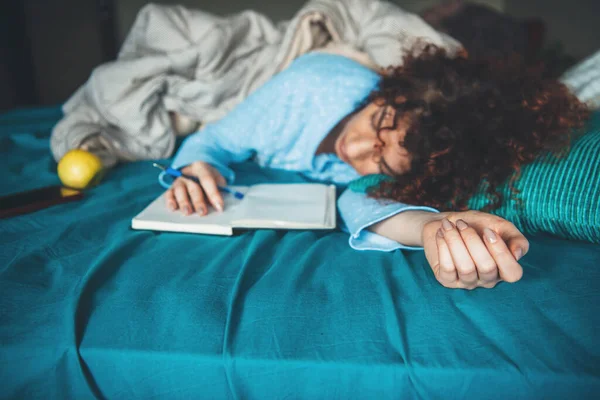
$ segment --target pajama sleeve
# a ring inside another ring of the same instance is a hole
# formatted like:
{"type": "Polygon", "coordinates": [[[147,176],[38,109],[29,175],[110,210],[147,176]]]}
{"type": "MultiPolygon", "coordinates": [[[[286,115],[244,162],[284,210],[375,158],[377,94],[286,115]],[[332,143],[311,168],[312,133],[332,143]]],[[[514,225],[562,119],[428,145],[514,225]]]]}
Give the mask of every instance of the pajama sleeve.
{"type": "Polygon", "coordinates": [[[422,250],[422,247],[410,247],[370,231],[367,228],[378,222],[382,221],[402,212],[412,210],[418,210],[438,213],[439,211],[433,208],[421,206],[412,206],[397,202],[386,200],[381,200],[368,197],[365,193],[355,192],[347,188],[338,200],[338,209],[344,225],[342,228],[350,234],[349,244],[353,249],[361,250],[393,251],[398,249],[415,250],[422,250]]]}

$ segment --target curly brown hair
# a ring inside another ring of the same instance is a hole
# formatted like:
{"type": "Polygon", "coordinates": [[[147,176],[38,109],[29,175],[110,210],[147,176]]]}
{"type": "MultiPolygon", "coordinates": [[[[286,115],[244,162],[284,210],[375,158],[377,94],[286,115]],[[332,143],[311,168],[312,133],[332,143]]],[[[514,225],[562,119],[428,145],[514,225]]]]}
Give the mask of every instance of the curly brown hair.
{"type": "Polygon", "coordinates": [[[551,152],[559,157],[567,151],[574,131],[584,126],[590,110],[560,82],[544,78],[541,69],[527,67],[517,55],[500,59],[474,59],[462,54],[450,57],[444,50],[428,44],[416,55],[408,55],[401,66],[390,69],[366,101],[394,107],[396,124],[402,118],[408,119],[409,125],[403,145],[412,156],[410,172],[381,183],[367,190],[372,197],[393,199],[404,203],[426,205],[442,210],[465,210],[469,199],[481,189],[490,201],[487,211],[495,210],[503,203],[503,197],[497,188],[508,182],[514,196],[518,193],[513,185],[524,165],[531,162],[543,152],[551,152]]]}

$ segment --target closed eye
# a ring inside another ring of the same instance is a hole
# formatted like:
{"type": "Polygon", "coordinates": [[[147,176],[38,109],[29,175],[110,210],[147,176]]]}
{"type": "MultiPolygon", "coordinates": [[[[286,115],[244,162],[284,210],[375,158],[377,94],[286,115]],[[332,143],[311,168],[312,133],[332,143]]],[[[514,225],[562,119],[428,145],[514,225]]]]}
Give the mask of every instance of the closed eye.
{"type": "Polygon", "coordinates": [[[393,120],[394,112],[390,111],[390,107],[384,106],[372,114],[371,119],[371,126],[374,131],[378,134],[380,130],[385,129],[395,129],[395,120],[388,126],[382,126],[384,122],[388,121],[391,117],[393,120]]]}
{"type": "Polygon", "coordinates": [[[382,129],[390,129],[392,130],[396,128],[396,123],[394,117],[395,113],[391,109],[390,111],[390,107],[385,107],[385,108],[381,113],[379,127],[380,131],[382,129]]]}

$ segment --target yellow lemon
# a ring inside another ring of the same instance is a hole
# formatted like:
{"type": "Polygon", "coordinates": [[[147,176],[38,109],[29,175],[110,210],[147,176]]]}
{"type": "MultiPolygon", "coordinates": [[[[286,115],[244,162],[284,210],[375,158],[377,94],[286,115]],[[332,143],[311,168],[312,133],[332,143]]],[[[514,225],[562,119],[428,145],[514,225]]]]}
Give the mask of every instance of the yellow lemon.
{"type": "Polygon", "coordinates": [[[74,149],[66,153],[59,162],[57,169],[58,175],[61,181],[65,186],[76,189],[85,189],[98,183],[103,175],[103,168],[102,163],[99,157],[87,151],[78,149],[74,149]]]}

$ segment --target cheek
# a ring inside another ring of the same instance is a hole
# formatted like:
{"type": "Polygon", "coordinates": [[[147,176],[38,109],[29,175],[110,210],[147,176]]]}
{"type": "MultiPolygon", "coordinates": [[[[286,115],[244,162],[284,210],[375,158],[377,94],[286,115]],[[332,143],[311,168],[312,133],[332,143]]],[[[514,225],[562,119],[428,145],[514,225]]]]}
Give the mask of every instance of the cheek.
{"type": "Polygon", "coordinates": [[[379,164],[371,160],[363,160],[359,162],[358,162],[354,167],[358,174],[362,176],[374,174],[379,174],[380,172],[379,164]]]}
{"type": "Polygon", "coordinates": [[[407,151],[406,154],[403,156],[401,165],[403,173],[407,173],[410,172],[412,160],[412,157],[407,151]]]}
{"type": "Polygon", "coordinates": [[[412,158],[406,149],[402,148],[401,149],[395,148],[391,148],[385,152],[384,155],[386,162],[393,170],[401,174],[409,172],[411,166],[411,162],[412,158]]]}

